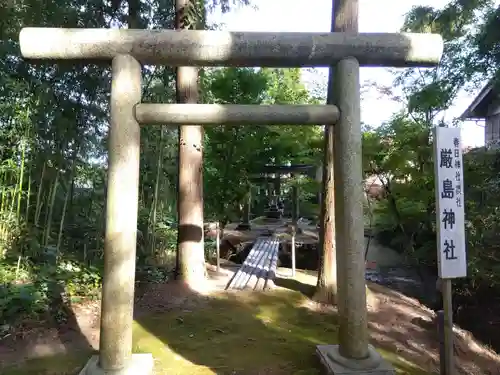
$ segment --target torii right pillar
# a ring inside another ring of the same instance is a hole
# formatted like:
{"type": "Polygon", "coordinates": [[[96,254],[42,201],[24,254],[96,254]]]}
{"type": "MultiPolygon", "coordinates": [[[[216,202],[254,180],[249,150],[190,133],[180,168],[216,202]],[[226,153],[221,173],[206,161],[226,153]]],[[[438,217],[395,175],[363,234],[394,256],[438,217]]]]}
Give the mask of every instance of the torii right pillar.
{"type": "MultiPolygon", "coordinates": [[[[318,345],[317,352],[328,374],[364,374],[379,375],[394,374],[394,370],[369,343],[364,254],[364,226],[362,200],[362,143],[360,108],[360,64],[355,58],[346,58],[338,62],[333,68],[333,100],[339,109],[340,117],[334,128],[334,161],[335,198],[336,253],[337,259],[338,311],[339,322],[338,345],[318,345]]],[[[332,32],[358,33],[358,0],[332,0],[332,32]]]]}

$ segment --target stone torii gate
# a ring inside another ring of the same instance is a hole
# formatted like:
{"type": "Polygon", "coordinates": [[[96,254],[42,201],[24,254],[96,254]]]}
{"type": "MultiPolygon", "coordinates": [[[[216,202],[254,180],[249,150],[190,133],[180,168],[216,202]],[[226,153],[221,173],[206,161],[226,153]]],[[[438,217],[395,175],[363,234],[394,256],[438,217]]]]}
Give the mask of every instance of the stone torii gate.
{"type": "Polygon", "coordinates": [[[311,165],[301,164],[293,164],[291,165],[266,165],[260,168],[259,172],[267,175],[272,174],[276,174],[276,183],[274,188],[278,196],[279,194],[281,181],[280,179],[281,175],[287,174],[291,174],[292,176],[297,173],[298,174],[307,174],[311,172],[315,167],[311,165]]]}
{"type": "MultiPolygon", "coordinates": [[[[266,175],[273,174],[276,176],[274,178],[270,177],[264,177],[273,182],[275,192],[279,196],[280,194],[282,177],[281,176],[286,174],[290,174],[292,178],[297,174],[308,175],[311,177],[311,172],[314,171],[315,167],[314,165],[304,164],[294,164],[290,165],[266,165],[260,168],[259,172],[266,175]]],[[[292,221],[295,226],[297,223],[299,213],[298,210],[298,188],[295,184],[292,187],[292,221]]],[[[267,186],[269,190],[269,183],[267,186]]]]}
{"type": "MultiPolygon", "coordinates": [[[[336,154],[336,210],[338,271],[339,313],[339,345],[318,348],[322,359],[336,373],[382,373],[381,361],[377,353],[368,344],[368,334],[363,252],[360,98],[359,66],[433,66],[439,62],[444,47],[440,35],[422,34],[400,34],[358,33],[356,28],[350,32],[318,33],[284,33],[115,29],[82,29],[26,28],[20,32],[20,51],[26,59],[80,60],[111,62],[112,72],[108,183],[104,258],[105,264],[102,291],[100,346],[99,355],[89,361],[81,374],[146,374],[152,372],[153,360],[151,355],[132,355],[132,337],[140,143],[139,124],[198,124],[203,125],[226,124],[250,125],[335,124],[336,154]],[[141,104],[141,64],[163,64],[173,66],[246,66],[278,67],[333,66],[336,72],[336,105],[257,105],[141,104]]],[[[357,23],[357,1],[347,0],[340,2],[356,14],[356,20],[345,21],[357,23]]]]}

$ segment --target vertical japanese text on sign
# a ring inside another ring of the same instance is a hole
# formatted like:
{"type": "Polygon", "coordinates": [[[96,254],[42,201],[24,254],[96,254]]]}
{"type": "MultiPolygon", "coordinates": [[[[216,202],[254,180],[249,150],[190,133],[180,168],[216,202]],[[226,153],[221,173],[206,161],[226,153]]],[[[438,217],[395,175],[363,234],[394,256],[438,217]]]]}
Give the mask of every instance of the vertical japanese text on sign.
{"type": "Polygon", "coordinates": [[[450,278],[465,277],[467,269],[465,242],[463,186],[462,174],[462,154],[459,128],[436,127],[433,132],[434,138],[435,172],[436,205],[437,225],[438,269],[440,278],[450,278]]]}

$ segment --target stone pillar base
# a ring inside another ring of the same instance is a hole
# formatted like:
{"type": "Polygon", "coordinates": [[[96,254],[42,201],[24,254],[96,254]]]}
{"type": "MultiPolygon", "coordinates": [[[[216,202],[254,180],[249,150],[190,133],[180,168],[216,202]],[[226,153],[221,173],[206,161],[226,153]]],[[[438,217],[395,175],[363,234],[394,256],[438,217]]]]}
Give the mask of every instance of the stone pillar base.
{"type": "Polygon", "coordinates": [[[154,360],[152,354],[147,354],[133,354],[130,365],[125,369],[120,370],[116,371],[105,371],[98,366],[99,356],[97,355],[92,356],[84,367],[78,375],[153,375],[154,360]]]}
{"type": "Polygon", "coordinates": [[[370,344],[369,351],[370,356],[366,359],[360,360],[349,359],[341,356],[338,349],[339,345],[318,345],[316,351],[317,354],[325,370],[325,373],[329,375],[395,375],[395,371],[391,364],[385,361],[380,355],[370,344]]]}

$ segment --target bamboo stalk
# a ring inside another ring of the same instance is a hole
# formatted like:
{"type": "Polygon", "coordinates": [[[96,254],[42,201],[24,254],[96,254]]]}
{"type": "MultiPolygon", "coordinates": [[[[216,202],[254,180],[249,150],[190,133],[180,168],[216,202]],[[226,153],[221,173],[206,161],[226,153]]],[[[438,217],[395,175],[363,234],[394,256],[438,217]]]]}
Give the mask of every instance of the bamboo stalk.
{"type": "Polygon", "coordinates": [[[155,251],[156,239],[156,233],[157,215],[158,197],[159,187],[159,183],[161,175],[162,160],[163,138],[163,125],[160,129],[160,136],[158,144],[159,144],[157,163],[156,180],[155,185],[153,205],[152,229],[151,231],[152,235],[151,247],[150,251],[153,255],[155,251]]]}
{"type": "Polygon", "coordinates": [[[45,237],[44,246],[48,246],[50,238],[52,222],[53,210],[56,195],[59,178],[59,170],[56,171],[56,176],[54,182],[53,187],[51,190],[50,198],[50,202],[48,208],[48,212],[46,222],[46,232],[45,237]]]}
{"type": "Polygon", "coordinates": [[[42,171],[40,179],[40,183],[38,188],[36,204],[35,211],[35,217],[34,221],[35,227],[38,227],[39,220],[41,212],[41,210],[42,202],[41,204],[43,181],[45,176],[46,170],[46,162],[43,163],[42,171]]]}
{"type": "Polygon", "coordinates": [[[61,219],[59,225],[59,229],[56,250],[57,259],[59,258],[60,248],[63,236],[64,226],[67,209],[68,204],[71,191],[70,187],[74,178],[75,171],[76,167],[77,148],[74,153],[73,158],[69,180],[67,184],[67,188],[64,201],[61,219]]]}

